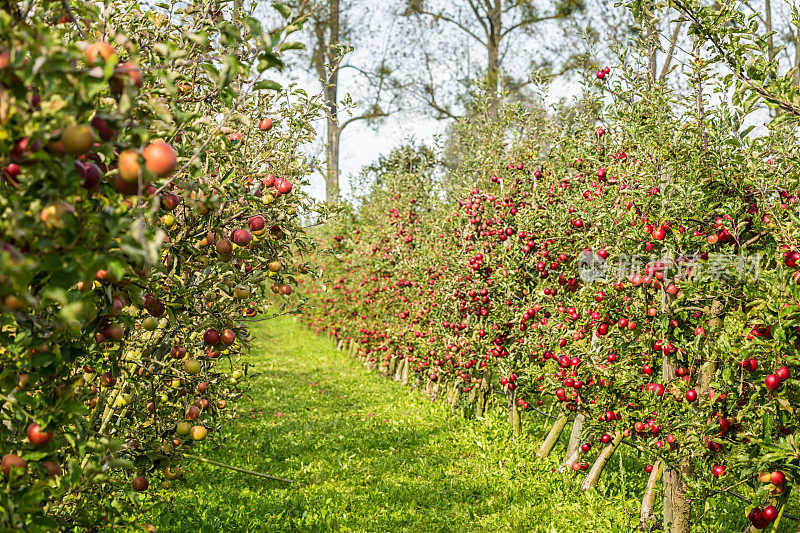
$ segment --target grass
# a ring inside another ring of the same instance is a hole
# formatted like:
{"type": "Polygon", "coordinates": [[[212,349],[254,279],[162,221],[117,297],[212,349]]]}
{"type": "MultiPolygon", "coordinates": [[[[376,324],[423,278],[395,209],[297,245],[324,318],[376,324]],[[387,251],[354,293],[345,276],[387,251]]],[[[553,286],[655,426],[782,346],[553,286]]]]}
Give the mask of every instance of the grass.
{"type": "MultiPolygon", "coordinates": [[[[300,531],[405,532],[586,531],[621,532],[634,530],[638,520],[638,505],[646,480],[642,461],[630,450],[614,456],[596,493],[581,493],[577,488],[581,478],[555,474],[556,458],[535,462],[532,455],[546,430],[541,415],[530,414],[524,420],[527,437],[514,442],[500,410],[484,421],[466,420],[405,387],[367,371],[324,338],[315,337],[287,316],[258,325],[252,363],[260,376],[255,379],[249,400],[239,404],[240,417],[228,425],[220,448],[205,443],[196,453],[214,460],[295,480],[292,486],[198,463],[187,464],[185,478],[168,490],[158,489],[159,502],[144,519],[164,532],[279,532],[300,531]]],[[[701,531],[740,531],[744,525],[744,505],[720,498],[702,521],[701,531]]]]}

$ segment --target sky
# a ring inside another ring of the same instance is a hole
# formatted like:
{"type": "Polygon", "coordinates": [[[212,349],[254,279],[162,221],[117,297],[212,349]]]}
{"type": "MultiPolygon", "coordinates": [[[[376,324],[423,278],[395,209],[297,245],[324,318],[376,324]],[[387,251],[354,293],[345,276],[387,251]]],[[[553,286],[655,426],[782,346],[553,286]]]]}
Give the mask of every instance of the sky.
{"type": "MultiPolygon", "coordinates": [[[[387,154],[393,149],[404,144],[413,138],[418,143],[431,143],[434,139],[434,135],[444,130],[446,122],[420,118],[410,119],[395,113],[384,124],[375,129],[371,128],[362,121],[353,123],[344,130],[341,141],[340,160],[340,185],[342,196],[347,199],[351,190],[349,177],[359,174],[361,168],[377,160],[379,156],[387,154]]],[[[315,199],[325,200],[325,180],[319,172],[310,176],[311,186],[308,191],[315,199]]],[[[313,149],[323,156],[321,142],[313,149]]],[[[317,130],[324,135],[324,123],[320,123],[317,130]]]]}
{"type": "MultiPolygon", "coordinates": [[[[388,11],[398,2],[394,0],[355,0],[341,4],[349,10],[345,14],[355,30],[350,39],[354,49],[344,61],[368,69],[388,50],[407,50],[409,54],[424,48],[433,50],[444,71],[451,65],[462,67],[438,81],[451,88],[460,81],[457,76],[468,70],[468,64],[483,66],[486,50],[470,45],[469,39],[459,41],[458,32],[447,31],[446,26],[421,27],[417,35],[399,26],[398,17],[392,17],[388,11]]],[[[361,169],[397,147],[413,140],[417,143],[431,144],[435,135],[443,133],[450,122],[436,120],[428,113],[413,112],[401,106],[379,125],[373,127],[362,121],[352,123],[343,132],[340,145],[340,187],[343,199],[349,199],[351,188],[350,178],[358,175],[361,169]]],[[[586,0],[587,8],[573,27],[545,26],[538,39],[515,33],[503,66],[519,77],[527,75],[533,56],[551,53],[557,71],[559,57],[564,57],[555,42],[568,42],[586,51],[590,61],[600,65],[612,61],[609,48],[615,41],[613,18],[620,14],[610,10],[605,0],[586,0]],[[600,34],[588,40],[575,39],[576,34],[589,26],[600,34]]],[[[358,106],[352,112],[359,115],[370,102],[363,78],[353,69],[344,68],[339,71],[339,100],[350,94],[358,106]]],[[[317,76],[309,66],[309,57],[299,54],[289,61],[291,78],[312,93],[319,92],[321,87],[317,76]]],[[[318,141],[308,148],[309,155],[324,161],[324,145],[325,123],[322,119],[317,125],[318,141]]],[[[550,94],[557,97],[580,92],[580,88],[573,82],[560,78],[551,89],[550,94]]],[[[310,176],[311,185],[308,192],[318,199],[325,200],[325,182],[321,173],[310,176]]],[[[457,0],[428,0],[434,8],[438,9],[461,4],[457,0]]],[[[662,20],[660,31],[663,46],[672,26],[667,25],[672,17],[662,20]]],[[[682,65],[682,54],[677,53],[672,65],[682,65]]],[[[338,120],[343,121],[350,117],[342,111],[338,120]]],[[[412,70],[403,74],[414,76],[420,74],[412,70]]],[[[764,119],[760,116],[750,118],[758,123],[764,119]]]]}

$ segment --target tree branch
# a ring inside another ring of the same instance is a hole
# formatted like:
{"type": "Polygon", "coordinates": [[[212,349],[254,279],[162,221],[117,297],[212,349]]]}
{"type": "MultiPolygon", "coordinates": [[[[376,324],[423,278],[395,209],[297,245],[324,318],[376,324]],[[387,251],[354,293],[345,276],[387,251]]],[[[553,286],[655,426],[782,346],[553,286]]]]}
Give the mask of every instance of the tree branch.
{"type": "Polygon", "coordinates": [[[559,15],[555,14],[542,17],[532,17],[521,21],[511,26],[501,33],[501,38],[512,32],[520,27],[537,23],[548,20],[555,20],[561,18],[559,15]]]}
{"type": "Polygon", "coordinates": [[[477,19],[483,28],[488,40],[489,34],[489,29],[478,9],[477,5],[474,2],[474,0],[468,0],[468,2],[477,19]]]}
{"type": "Polygon", "coordinates": [[[742,83],[761,96],[765,100],[774,104],[793,115],[800,117],[800,108],[796,107],[790,103],[777,97],[755,83],[738,68],[736,67],[736,63],[716,36],[709,30],[704,25],[695,13],[687,7],[683,0],[674,0],[675,4],[698,28],[705,39],[711,43],[713,47],[721,56],[730,70],[742,83]]]}
{"type": "Polygon", "coordinates": [[[479,37],[474,33],[467,27],[460,22],[446,15],[442,14],[436,14],[428,11],[420,10],[416,12],[422,15],[426,15],[431,17],[435,20],[443,20],[452,24],[453,24],[463,31],[469,35],[481,44],[486,46],[486,42],[479,37]]]}
{"type": "Polygon", "coordinates": [[[679,34],[683,21],[678,21],[674,31],[670,39],[670,44],[661,73],[659,77],[659,82],[663,82],[669,70],[674,51],[679,34]]]}
{"type": "Polygon", "coordinates": [[[378,111],[373,111],[367,112],[361,115],[351,117],[342,123],[339,127],[340,132],[345,129],[345,127],[354,122],[361,120],[369,120],[375,118],[386,117],[390,114],[380,110],[378,111]]]}

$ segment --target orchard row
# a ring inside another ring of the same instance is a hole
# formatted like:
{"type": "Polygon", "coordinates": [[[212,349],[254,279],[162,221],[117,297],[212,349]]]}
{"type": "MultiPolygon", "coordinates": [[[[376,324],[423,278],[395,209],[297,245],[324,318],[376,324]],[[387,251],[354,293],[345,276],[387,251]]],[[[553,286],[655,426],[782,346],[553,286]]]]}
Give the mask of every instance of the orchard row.
{"type": "Polygon", "coordinates": [[[165,11],[146,11],[127,3],[81,4],[65,15],[61,4],[34,1],[29,12],[0,11],[0,287],[0,450],[4,490],[0,492],[0,530],[41,531],[123,525],[134,518],[144,499],[136,495],[159,483],[166,487],[180,478],[181,464],[197,444],[208,439],[222,446],[218,434],[247,381],[248,322],[293,309],[298,303],[291,291],[298,275],[308,271],[302,255],[310,248],[297,213],[316,207],[297,189],[309,169],[298,147],[315,136],[309,122],[319,111],[314,99],[265,79],[270,70],[283,68],[282,52],[297,47],[287,39],[307,18],[280,5],[271,32],[242,10],[191,2],[165,11]]]}
{"type": "Polygon", "coordinates": [[[482,417],[490,406],[507,408],[511,436],[523,438],[522,418],[554,412],[555,424],[537,454],[547,456],[570,421],[574,430],[561,469],[583,477],[583,490],[595,488],[606,464],[623,439],[651,458],[641,465],[652,478],[643,497],[642,522],[653,525],[652,493],[662,476],[667,486],[663,515],[672,531],[689,531],[692,521],[690,501],[710,498],[729,488],[753,502],[743,513],[757,529],[777,520],[800,473],[796,451],[800,329],[800,288],[796,142],[792,128],[772,128],[764,138],[740,137],[741,118],[726,103],[700,102],[710,120],[697,117],[696,107],[680,112],[679,97],[624,65],[617,71],[601,69],[587,85],[585,113],[573,121],[561,121],[509,106],[498,123],[461,122],[457,166],[446,177],[464,188],[437,189],[436,166],[413,149],[402,149],[380,162],[379,182],[363,199],[357,213],[320,237],[332,251],[325,264],[326,288],[310,287],[317,308],[306,313],[310,327],[334,336],[367,366],[424,389],[470,416],[482,417]]]}

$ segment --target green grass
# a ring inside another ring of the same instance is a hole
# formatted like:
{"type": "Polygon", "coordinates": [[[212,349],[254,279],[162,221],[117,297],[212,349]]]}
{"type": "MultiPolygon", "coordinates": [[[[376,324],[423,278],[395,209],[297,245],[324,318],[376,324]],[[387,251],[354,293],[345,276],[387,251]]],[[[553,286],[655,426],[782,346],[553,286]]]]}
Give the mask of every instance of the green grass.
{"type": "MultiPolygon", "coordinates": [[[[144,518],[163,532],[280,532],[284,531],[423,532],[517,531],[554,532],[596,531],[601,532],[633,531],[637,523],[639,499],[646,481],[642,461],[630,450],[613,457],[597,492],[585,494],[577,489],[580,478],[555,474],[556,458],[534,462],[533,455],[545,430],[541,414],[525,415],[526,438],[512,441],[500,408],[486,421],[466,420],[411,390],[366,370],[326,339],[316,337],[287,317],[268,321],[257,327],[252,364],[260,376],[255,379],[249,399],[239,403],[240,417],[228,424],[220,449],[205,443],[196,453],[218,461],[295,480],[291,486],[199,463],[186,465],[187,474],[171,489],[157,491],[161,502],[144,518]]],[[[744,526],[743,505],[719,498],[703,522],[702,531],[738,531],[744,526]]]]}

